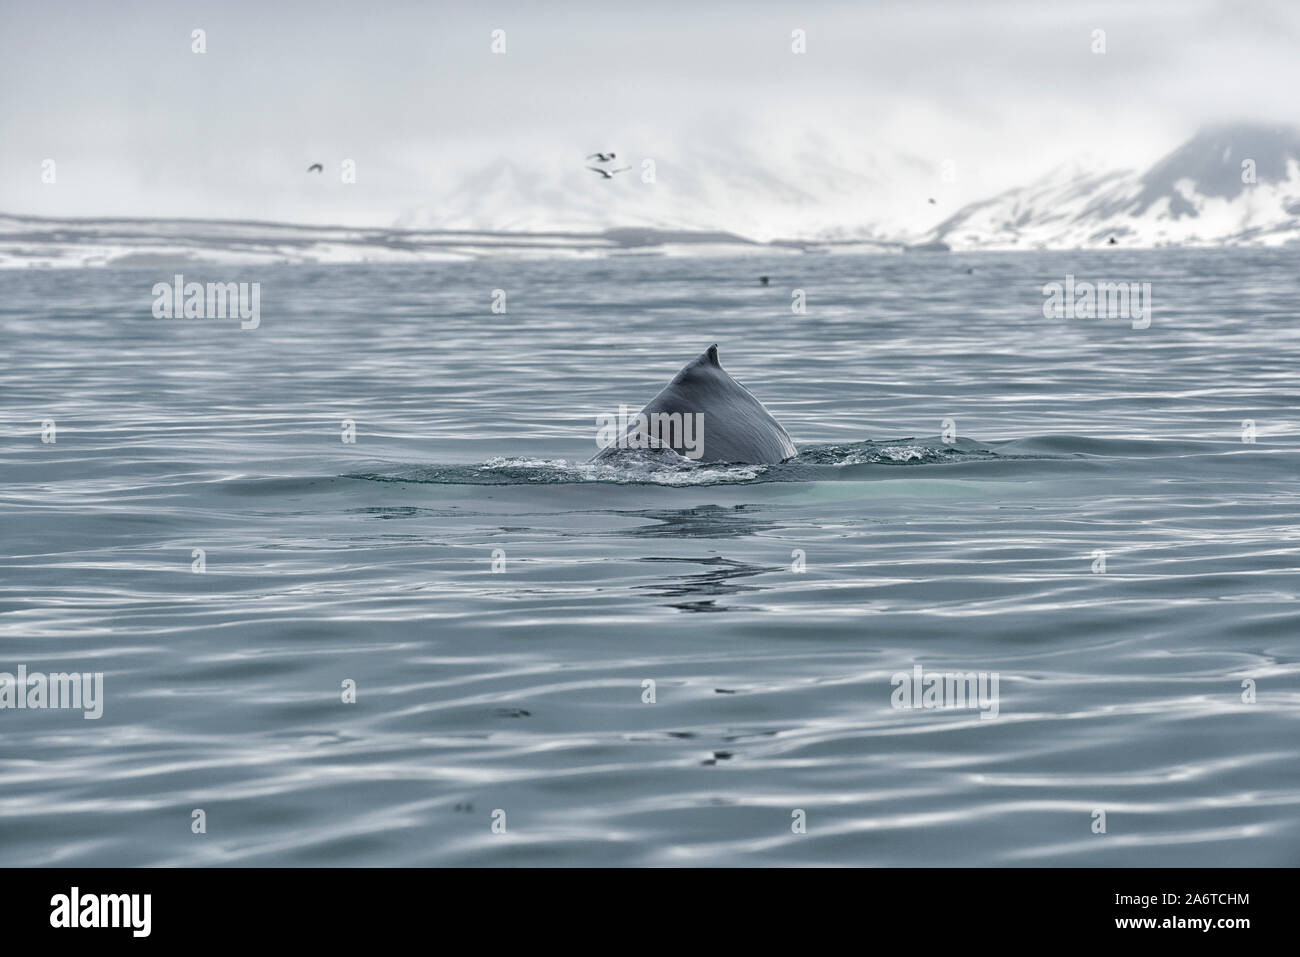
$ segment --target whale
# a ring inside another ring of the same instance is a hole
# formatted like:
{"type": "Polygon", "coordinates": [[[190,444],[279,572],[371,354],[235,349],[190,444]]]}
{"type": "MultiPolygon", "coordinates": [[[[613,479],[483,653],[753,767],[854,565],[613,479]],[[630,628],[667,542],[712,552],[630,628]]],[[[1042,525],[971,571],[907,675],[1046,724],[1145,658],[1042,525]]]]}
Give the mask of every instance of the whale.
{"type": "Polygon", "coordinates": [[[721,368],[716,342],[695,359],[684,366],[662,390],[644,406],[639,415],[631,418],[616,440],[607,436],[592,462],[608,459],[626,448],[661,449],[670,448],[679,455],[703,463],[760,465],[781,463],[797,456],[797,449],[786,430],[748,389],[721,368]]]}

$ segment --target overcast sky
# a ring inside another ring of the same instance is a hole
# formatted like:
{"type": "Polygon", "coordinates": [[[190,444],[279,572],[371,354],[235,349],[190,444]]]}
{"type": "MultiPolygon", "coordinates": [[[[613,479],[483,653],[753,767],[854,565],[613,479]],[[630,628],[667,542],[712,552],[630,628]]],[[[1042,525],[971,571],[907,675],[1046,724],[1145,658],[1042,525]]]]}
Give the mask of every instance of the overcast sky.
{"type": "Polygon", "coordinates": [[[787,160],[803,142],[849,170],[863,167],[865,156],[910,157],[935,166],[952,157],[970,199],[1019,183],[1065,161],[1136,167],[1151,162],[1209,121],[1300,122],[1300,4],[1262,2],[897,2],[532,2],[244,2],[3,0],[0,4],[0,211],[48,215],[206,216],[390,225],[474,172],[503,158],[544,178],[560,162],[579,169],[583,153],[616,144],[630,155],[666,157],[669,164],[738,161],[759,169],[771,154],[778,176],[798,175],[787,160]],[[356,159],[359,184],[322,200],[304,169],[319,160],[334,179],[341,159],[356,159]],[[807,54],[791,53],[791,30],[806,30],[807,54]],[[57,162],[57,184],[41,184],[41,161],[57,162]],[[191,53],[192,29],[206,30],[207,53],[191,53]],[[491,53],[491,31],[505,30],[506,54],[491,53]],[[1106,53],[1091,52],[1095,29],[1105,30],[1106,53]]]}

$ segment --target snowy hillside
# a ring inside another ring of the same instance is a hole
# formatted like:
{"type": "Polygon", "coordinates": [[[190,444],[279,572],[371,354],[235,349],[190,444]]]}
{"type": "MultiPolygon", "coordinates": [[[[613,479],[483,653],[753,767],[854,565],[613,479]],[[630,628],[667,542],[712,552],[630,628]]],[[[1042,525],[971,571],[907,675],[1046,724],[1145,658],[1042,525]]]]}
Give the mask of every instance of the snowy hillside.
{"type": "Polygon", "coordinates": [[[1236,125],[1205,129],[1144,173],[1056,170],[1029,185],[966,206],[925,235],[926,240],[944,242],[954,249],[1077,248],[1108,244],[1112,238],[1125,246],[1279,244],[1300,240],[1300,131],[1293,128],[1236,125]]]}

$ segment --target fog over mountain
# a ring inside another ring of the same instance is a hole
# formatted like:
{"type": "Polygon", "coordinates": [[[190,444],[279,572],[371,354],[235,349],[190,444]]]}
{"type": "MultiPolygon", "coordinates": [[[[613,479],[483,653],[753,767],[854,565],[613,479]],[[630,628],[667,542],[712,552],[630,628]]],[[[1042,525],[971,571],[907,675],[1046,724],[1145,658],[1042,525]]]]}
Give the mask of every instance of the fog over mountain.
{"type": "Polygon", "coordinates": [[[724,152],[690,145],[676,152],[648,154],[625,148],[617,151],[620,161],[632,165],[628,171],[607,182],[570,157],[538,157],[530,164],[502,158],[432,190],[432,197],[398,215],[395,224],[402,227],[487,230],[598,230],[623,227],[730,231],[760,241],[782,238],[816,240],[836,238],[896,241],[913,224],[937,222],[940,213],[926,199],[943,193],[939,165],[922,157],[890,151],[881,144],[864,143],[849,152],[812,134],[787,141],[739,143],[724,152]]]}

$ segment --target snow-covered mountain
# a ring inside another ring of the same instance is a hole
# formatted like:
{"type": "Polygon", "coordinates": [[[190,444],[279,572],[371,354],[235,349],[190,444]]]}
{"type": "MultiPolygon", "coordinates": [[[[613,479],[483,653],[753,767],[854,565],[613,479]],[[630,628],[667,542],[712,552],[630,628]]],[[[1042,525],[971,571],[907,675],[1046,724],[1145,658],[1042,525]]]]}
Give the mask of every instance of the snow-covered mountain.
{"type": "Polygon", "coordinates": [[[1099,172],[1073,168],[1055,170],[1030,184],[966,206],[923,236],[925,241],[943,243],[954,249],[1081,248],[1115,243],[1127,246],[1197,245],[1272,245],[1300,241],[1300,130],[1289,127],[1236,124],[1205,129],[1143,173],[1128,171],[1099,172]]]}

